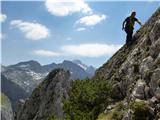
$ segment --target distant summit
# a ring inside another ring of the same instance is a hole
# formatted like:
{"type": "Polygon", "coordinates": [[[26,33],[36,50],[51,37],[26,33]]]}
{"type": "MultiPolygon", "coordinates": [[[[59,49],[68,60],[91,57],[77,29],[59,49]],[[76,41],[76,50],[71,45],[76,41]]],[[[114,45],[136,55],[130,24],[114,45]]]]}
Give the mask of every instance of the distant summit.
{"type": "Polygon", "coordinates": [[[72,61],[81,67],[88,73],[92,76],[95,74],[95,71],[97,69],[92,66],[88,66],[83,63],[79,60],[74,60],[72,61]]]}

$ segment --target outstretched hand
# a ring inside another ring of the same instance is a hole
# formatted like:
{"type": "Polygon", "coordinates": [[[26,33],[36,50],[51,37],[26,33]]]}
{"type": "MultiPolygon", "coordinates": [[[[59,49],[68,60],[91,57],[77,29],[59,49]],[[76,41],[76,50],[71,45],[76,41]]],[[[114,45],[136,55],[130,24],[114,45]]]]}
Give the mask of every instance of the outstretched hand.
{"type": "Polygon", "coordinates": [[[139,20],[138,22],[141,27],[142,25],[142,24],[139,20]]]}

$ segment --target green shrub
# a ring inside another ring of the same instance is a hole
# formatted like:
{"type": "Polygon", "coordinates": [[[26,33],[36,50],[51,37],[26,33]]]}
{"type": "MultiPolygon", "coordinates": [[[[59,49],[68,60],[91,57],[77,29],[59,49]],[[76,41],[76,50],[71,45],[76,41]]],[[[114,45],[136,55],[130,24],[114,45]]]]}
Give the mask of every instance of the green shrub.
{"type": "Polygon", "coordinates": [[[51,116],[46,120],[56,120],[56,117],[55,116],[51,116]]]}
{"type": "Polygon", "coordinates": [[[132,103],[131,106],[132,109],[134,113],[133,112],[134,117],[133,115],[134,119],[135,120],[146,120],[149,115],[149,108],[148,104],[143,101],[136,101],[132,103]]]}
{"type": "Polygon", "coordinates": [[[65,119],[70,120],[70,119],[77,120],[92,120],[96,119],[99,114],[100,113],[101,113],[108,104],[110,100],[110,96],[112,85],[113,84],[106,80],[94,80],[87,79],[83,80],[76,80],[71,83],[71,88],[69,92],[69,100],[64,100],[64,107],[65,119]]]}
{"type": "Polygon", "coordinates": [[[98,120],[121,120],[123,117],[126,111],[125,107],[124,107],[123,103],[119,102],[121,103],[119,103],[111,110],[106,113],[100,114],[100,117],[99,115],[98,120]]]}

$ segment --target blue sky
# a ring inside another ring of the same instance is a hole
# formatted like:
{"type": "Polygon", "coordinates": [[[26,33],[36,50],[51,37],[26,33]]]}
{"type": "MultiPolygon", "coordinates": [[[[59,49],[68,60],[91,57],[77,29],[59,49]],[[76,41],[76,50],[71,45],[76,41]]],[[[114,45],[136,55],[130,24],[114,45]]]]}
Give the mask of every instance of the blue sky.
{"type": "MultiPolygon", "coordinates": [[[[137,13],[137,17],[144,25],[144,23],[160,5],[160,2],[152,2],[154,1],[146,2],[111,2],[107,2],[103,1],[99,2],[88,2],[80,0],[76,0],[78,2],[74,2],[75,0],[71,0],[71,3],[57,3],[56,0],[49,0],[41,2],[15,2],[11,2],[3,1],[1,5],[2,5],[1,23],[2,27],[2,41],[2,64],[7,65],[14,64],[21,61],[36,60],[42,64],[48,64],[53,62],[58,63],[62,62],[64,60],[71,60],[78,59],[88,65],[92,65],[98,67],[105,63],[113,54],[117,50],[125,43],[125,32],[121,30],[123,20],[129,15],[131,11],[135,10],[137,13]]],[[[140,27],[137,23],[135,26],[135,31],[140,27]]]]}

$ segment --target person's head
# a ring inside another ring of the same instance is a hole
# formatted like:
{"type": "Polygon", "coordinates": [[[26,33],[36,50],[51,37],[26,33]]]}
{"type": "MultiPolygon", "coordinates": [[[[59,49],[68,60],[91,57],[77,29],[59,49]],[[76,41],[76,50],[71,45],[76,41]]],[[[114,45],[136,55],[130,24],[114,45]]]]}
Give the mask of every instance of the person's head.
{"type": "Polygon", "coordinates": [[[131,17],[135,17],[136,16],[136,12],[134,11],[131,13],[131,17]]]}

